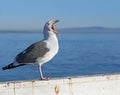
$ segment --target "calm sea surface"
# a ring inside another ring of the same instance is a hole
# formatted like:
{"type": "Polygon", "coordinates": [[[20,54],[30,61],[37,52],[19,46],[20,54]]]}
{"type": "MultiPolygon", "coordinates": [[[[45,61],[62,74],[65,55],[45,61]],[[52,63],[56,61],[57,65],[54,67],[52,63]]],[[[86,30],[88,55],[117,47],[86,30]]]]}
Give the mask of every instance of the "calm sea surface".
{"type": "MultiPolygon", "coordinates": [[[[84,75],[103,74],[110,73],[119,73],[120,71],[120,34],[118,33],[62,33],[58,36],[60,47],[58,54],[49,62],[43,65],[43,72],[45,77],[49,77],[53,78],[58,77],[79,76],[84,75]]],[[[1,68],[12,62],[17,54],[33,43],[37,41],[42,40],[43,36],[42,33],[1,33],[0,36],[0,81],[7,81],[20,80],[24,80],[39,79],[39,76],[37,66],[27,66],[19,67],[14,69],[3,71],[1,68]]]]}

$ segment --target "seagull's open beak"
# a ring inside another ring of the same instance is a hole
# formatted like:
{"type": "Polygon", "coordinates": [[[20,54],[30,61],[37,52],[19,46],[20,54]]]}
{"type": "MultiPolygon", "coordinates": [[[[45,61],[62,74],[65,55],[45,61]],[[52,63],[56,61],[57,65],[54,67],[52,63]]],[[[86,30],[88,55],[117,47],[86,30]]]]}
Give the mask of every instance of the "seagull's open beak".
{"type": "MultiPolygon", "coordinates": [[[[53,31],[56,35],[60,33],[58,31],[54,29],[53,31]]],[[[53,24],[57,24],[55,23],[60,22],[60,20],[55,20],[53,24]]]]}

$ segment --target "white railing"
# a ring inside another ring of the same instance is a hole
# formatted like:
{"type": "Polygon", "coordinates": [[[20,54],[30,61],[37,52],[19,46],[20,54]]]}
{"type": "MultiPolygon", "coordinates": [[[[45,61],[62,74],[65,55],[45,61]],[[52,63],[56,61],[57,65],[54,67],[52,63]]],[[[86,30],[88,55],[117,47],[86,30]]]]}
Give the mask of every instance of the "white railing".
{"type": "Polygon", "coordinates": [[[22,81],[6,82],[0,83],[0,95],[120,95],[120,74],[115,74],[111,75],[107,75],[89,76],[83,76],[79,77],[65,78],[52,79],[47,81],[36,80],[26,81],[22,81]]]}

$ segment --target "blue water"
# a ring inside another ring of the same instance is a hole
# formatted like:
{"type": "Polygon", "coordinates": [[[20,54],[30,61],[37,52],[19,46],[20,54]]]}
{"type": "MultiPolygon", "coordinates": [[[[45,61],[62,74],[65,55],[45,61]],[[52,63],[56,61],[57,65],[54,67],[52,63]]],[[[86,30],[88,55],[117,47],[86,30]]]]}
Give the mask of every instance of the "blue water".
{"type": "MultiPolygon", "coordinates": [[[[60,45],[60,49],[57,55],[49,62],[43,65],[43,72],[45,77],[49,77],[53,78],[58,77],[79,76],[84,75],[103,74],[110,73],[119,73],[120,71],[120,34],[118,33],[61,33],[58,37],[60,45]]],[[[22,51],[28,46],[37,41],[41,40],[43,37],[42,33],[9,33],[3,34],[1,32],[0,37],[0,68],[12,62],[17,54],[22,51]]],[[[37,66],[22,66],[24,67],[19,67],[14,69],[3,71],[1,68],[0,70],[0,81],[7,81],[20,80],[24,80],[39,79],[39,75],[37,66]]]]}

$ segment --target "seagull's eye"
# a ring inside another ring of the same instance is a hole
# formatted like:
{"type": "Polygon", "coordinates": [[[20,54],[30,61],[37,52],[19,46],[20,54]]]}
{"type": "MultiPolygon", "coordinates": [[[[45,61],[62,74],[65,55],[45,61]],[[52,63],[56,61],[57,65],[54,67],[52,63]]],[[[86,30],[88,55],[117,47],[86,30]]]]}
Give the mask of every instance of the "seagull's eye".
{"type": "Polygon", "coordinates": [[[48,26],[50,23],[47,23],[48,26]]]}

